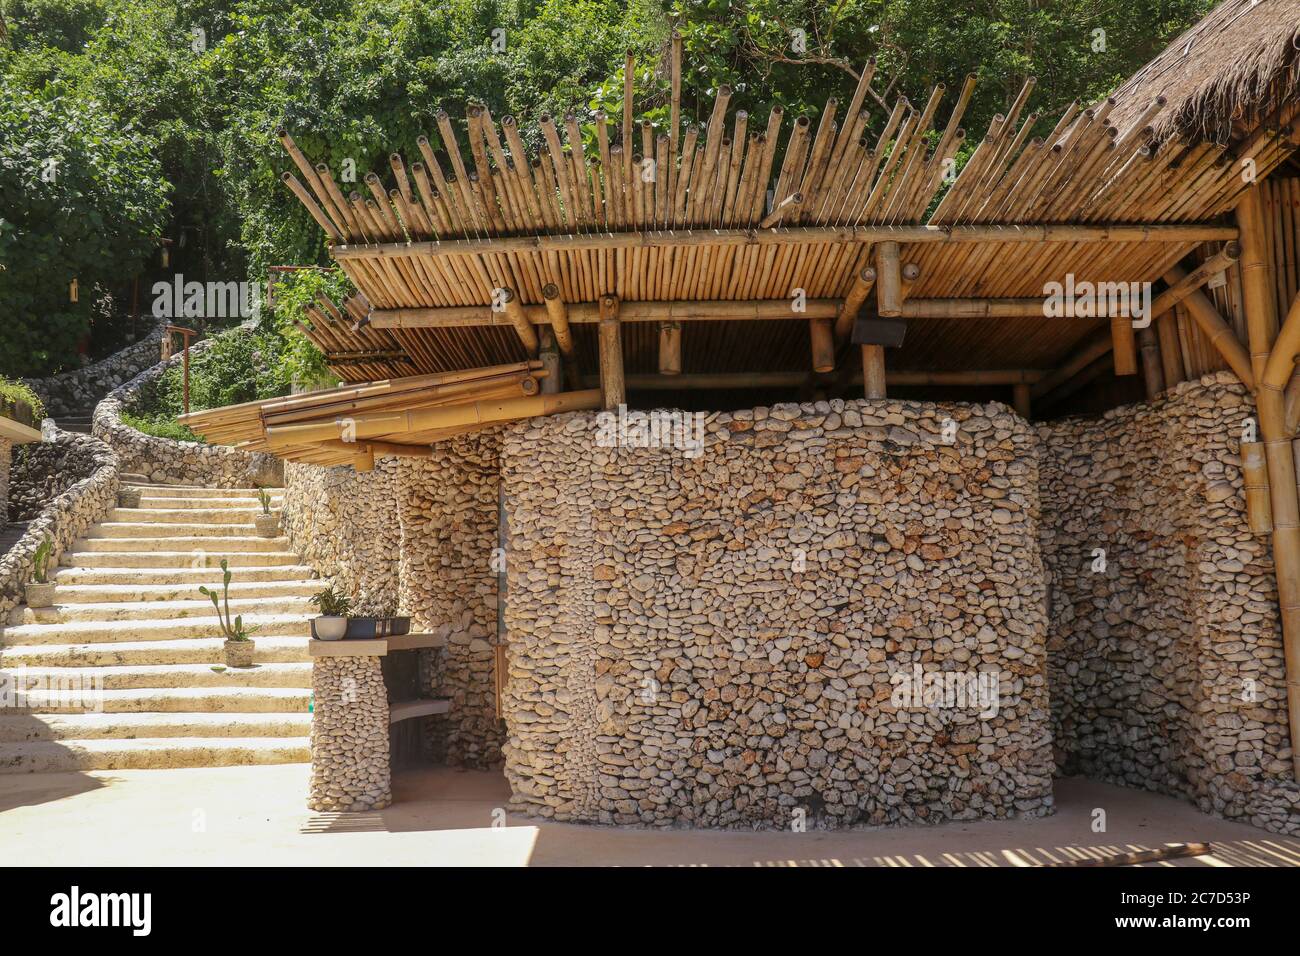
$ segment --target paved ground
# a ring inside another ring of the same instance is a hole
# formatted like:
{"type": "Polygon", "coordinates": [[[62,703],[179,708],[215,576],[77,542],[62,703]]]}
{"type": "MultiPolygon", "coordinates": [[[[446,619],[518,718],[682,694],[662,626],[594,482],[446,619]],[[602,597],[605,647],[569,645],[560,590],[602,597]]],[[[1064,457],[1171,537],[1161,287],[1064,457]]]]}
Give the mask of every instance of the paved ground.
{"type": "Polygon", "coordinates": [[[1081,780],[1059,781],[1057,815],[1043,820],[810,833],[665,831],[541,824],[503,814],[507,788],[500,774],[435,769],[399,775],[395,806],[385,811],[345,816],[314,814],[303,808],[308,769],[304,764],[275,766],[15,775],[0,776],[0,855],[6,863],[80,865],[112,864],[251,865],[409,864],[500,865],[1022,866],[1178,842],[1213,842],[1214,855],[1176,863],[1197,866],[1300,866],[1300,842],[1206,816],[1179,800],[1081,780]],[[1094,807],[1107,811],[1107,833],[1090,830],[1094,807]]]}

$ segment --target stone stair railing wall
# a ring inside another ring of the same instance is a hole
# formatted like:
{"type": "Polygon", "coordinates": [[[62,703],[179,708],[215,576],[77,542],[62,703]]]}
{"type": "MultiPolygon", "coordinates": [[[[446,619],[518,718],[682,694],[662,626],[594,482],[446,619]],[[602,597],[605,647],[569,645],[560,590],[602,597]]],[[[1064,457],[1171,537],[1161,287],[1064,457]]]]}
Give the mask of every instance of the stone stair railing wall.
{"type": "Polygon", "coordinates": [[[87,434],[65,430],[50,420],[44,426],[46,439],[41,442],[16,446],[13,452],[9,486],[8,517],[9,522],[27,522],[35,519],[48,504],[80,481],[89,478],[102,463],[106,448],[102,442],[87,434]]]}
{"type": "Polygon", "coordinates": [[[13,609],[24,602],[24,587],[31,577],[34,555],[47,534],[52,540],[53,548],[49,566],[52,573],[64,551],[115,506],[120,484],[119,459],[105,443],[93,437],[60,431],[49,419],[43,425],[47,443],[56,448],[62,448],[70,461],[75,461],[84,474],[62,490],[39,511],[17,543],[0,557],[0,626],[13,609]]]}
{"type": "MultiPolygon", "coordinates": [[[[147,369],[113,391],[98,404],[94,413],[93,434],[108,444],[118,454],[123,472],[142,475],[150,481],[206,485],[229,488],[281,485],[283,481],[283,466],[281,460],[269,454],[244,452],[225,446],[172,440],[144,434],[122,422],[121,413],[132,406],[143,386],[159,378],[170,368],[183,362],[180,353],[147,369]]],[[[191,357],[206,350],[213,340],[209,339],[191,346],[191,357]]]]}
{"type": "Polygon", "coordinates": [[[1284,663],[1270,538],[1248,530],[1239,453],[1243,423],[1257,414],[1250,396],[1229,372],[1182,383],[1154,403],[1115,408],[1099,418],[1067,420],[1042,426],[1042,536],[1052,588],[1049,660],[1057,763],[1062,772],[1190,798],[1202,811],[1282,833],[1300,834],[1300,788],[1292,778],[1284,663]]]}
{"type": "Polygon", "coordinates": [[[164,329],[170,320],[161,320],[144,337],[103,359],[83,367],[45,378],[23,380],[40,396],[46,407],[46,414],[56,419],[83,414],[92,409],[100,399],[144,370],[157,363],[164,329]]]}

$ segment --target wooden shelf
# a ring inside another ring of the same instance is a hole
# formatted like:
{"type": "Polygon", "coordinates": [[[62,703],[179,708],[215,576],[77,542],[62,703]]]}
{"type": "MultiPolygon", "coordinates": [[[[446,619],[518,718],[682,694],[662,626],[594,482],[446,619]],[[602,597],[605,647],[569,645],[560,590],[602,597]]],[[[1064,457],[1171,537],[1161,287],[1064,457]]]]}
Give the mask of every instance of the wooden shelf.
{"type": "Polygon", "coordinates": [[[308,644],[309,656],[314,657],[345,656],[386,656],[389,652],[442,647],[446,645],[446,637],[429,633],[414,633],[383,638],[355,639],[343,639],[335,641],[309,640],[308,644]]]}
{"type": "Polygon", "coordinates": [[[390,725],[406,719],[447,713],[450,708],[450,699],[414,699],[390,704],[390,725]]]}

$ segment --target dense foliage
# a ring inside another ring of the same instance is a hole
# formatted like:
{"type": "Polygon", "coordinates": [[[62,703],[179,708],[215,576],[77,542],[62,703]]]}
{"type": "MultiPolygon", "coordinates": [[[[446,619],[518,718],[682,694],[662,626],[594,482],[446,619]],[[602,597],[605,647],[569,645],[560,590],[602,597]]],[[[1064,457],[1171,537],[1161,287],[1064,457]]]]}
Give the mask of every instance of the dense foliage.
{"type": "MultiPolygon", "coordinates": [[[[1044,125],[1072,98],[1093,99],[1121,81],[1212,5],[1211,0],[945,0],[444,0],[2,0],[11,46],[0,43],[0,260],[9,267],[0,290],[5,368],[21,372],[67,364],[72,344],[85,328],[90,286],[139,275],[149,267],[153,234],[173,239],[171,269],[202,280],[263,279],[270,264],[327,262],[322,233],[276,177],[290,165],[273,136],[277,126],[288,127],[308,155],[339,169],[349,160],[359,181],[368,169],[384,172],[389,149],[411,154],[421,132],[437,142],[434,113],[443,107],[460,123],[469,100],[482,100],[497,117],[514,113],[530,138],[540,113],[620,116],[624,50],[637,53],[637,112],[666,122],[669,80],[662,63],[672,29],[680,29],[685,44],[684,116],[704,119],[719,83],[733,86],[733,105],[760,114],[774,101],[794,112],[817,112],[830,94],[846,100],[867,57],[879,59],[874,94],[921,101],[935,82],[947,85],[949,103],[968,71],[982,79],[965,123],[974,141],[1030,74],[1039,77],[1030,107],[1044,110],[1044,125]],[[41,158],[56,153],[66,159],[64,179],[51,189],[35,179],[41,158]],[[79,276],[82,302],[68,304],[67,283],[79,276]]],[[[299,347],[280,349],[300,374],[311,371],[299,347]]]]}

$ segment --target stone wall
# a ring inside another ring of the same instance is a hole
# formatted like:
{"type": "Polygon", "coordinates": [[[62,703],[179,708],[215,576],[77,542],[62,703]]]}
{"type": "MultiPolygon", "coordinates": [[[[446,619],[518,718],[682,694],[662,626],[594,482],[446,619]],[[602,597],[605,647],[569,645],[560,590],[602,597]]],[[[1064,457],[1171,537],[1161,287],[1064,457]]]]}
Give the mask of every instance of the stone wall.
{"type": "Polygon", "coordinates": [[[311,765],[308,807],[318,811],[356,811],[380,809],[391,804],[388,700],[379,657],[314,657],[312,670],[313,716],[310,739],[311,765]]]}
{"type": "Polygon", "coordinates": [[[939,406],[899,402],[832,402],[711,415],[701,456],[688,459],[680,451],[598,447],[597,415],[571,414],[514,425],[504,433],[502,459],[509,526],[507,619],[510,673],[503,702],[510,736],[505,752],[514,809],[558,820],[780,828],[1034,816],[1050,812],[1052,767],[1045,652],[1044,574],[1039,552],[1036,436],[1003,405],[939,406]],[[955,681],[995,679],[995,706],[921,693],[939,674],[955,681]],[[915,702],[898,696],[912,675],[919,677],[915,702]]]}
{"type": "MultiPolygon", "coordinates": [[[[8,439],[0,438],[0,509],[4,509],[4,513],[8,513],[9,507],[11,490],[12,460],[14,445],[12,441],[8,439]]],[[[16,520],[12,517],[7,520],[16,520]]]]}
{"type": "Polygon", "coordinates": [[[158,361],[160,354],[163,331],[170,320],[162,320],[143,337],[108,357],[84,367],[46,378],[24,380],[43,400],[48,415],[55,417],[86,412],[93,408],[100,399],[158,361]]]}
{"type": "MultiPolygon", "coordinates": [[[[96,406],[93,423],[93,434],[108,444],[119,456],[123,473],[144,475],[150,481],[225,487],[280,486],[283,481],[283,466],[281,460],[269,454],[244,452],[226,446],[170,440],[144,434],[122,422],[121,413],[132,405],[144,385],[162,376],[168,368],[182,362],[184,356],[177,354],[167,361],[152,366],[112,392],[96,406]]],[[[191,356],[202,353],[213,340],[209,339],[190,347],[191,356]]]]}
{"type": "Polygon", "coordinates": [[[446,648],[421,652],[421,672],[431,695],[451,699],[450,714],[428,719],[425,736],[432,759],[455,765],[482,767],[500,765],[504,730],[495,713],[494,667],[497,621],[496,574],[492,566],[492,549],[497,545],[498,473],[496,432],[438,444],[433,459],[377,458],[374,472],[355,473],[351,468],[287,464],[283,524],[302,559],[355,600],[389,601],[413,618],[412,629],[446,637],[446,648]]]}
{"type": "Polygon", "coordinates": [[[74,456],[92,462],[93,470],[49,501],[29,525],[22,538],[0,557],[0,623],[6,622],[15,608],[24,602],[24,586],[31,578],[35,552],[47,534],[52,539],[53,551],[50,560],[50,572],[56,568],[61,554],[94,523],[103,519],[116,504],[119,485],[119,465],[117,457],[107,445],[91,436],[64,432],[47,420],[44,425],[46,442],[75,448],[74,456]]]}
{"type": "Polygon", "coordinates": [[[429,720],[427,739],[433,759],[451,764],[478,767],[500,766],[506,730],[496,713],[494,674],[497,638],[497,572],[493,560],[499,530],[499,433],[495,430],[438,444],[431,459],[406,459],[400,489],[402,605],[414,615],[413,628],[446,636],[446,648],[423,653],[423,674],[432,695],[451,699],[449,715],[429,720]]]}
{"type": "Polygon", "coordinates": [[[60,438],[14,446],[9,483],[8,520],[12,522],[31,521],[52,501],[79,482],[90,477],[103,463],[104,444],[85,436],[74,438],[75,433],[56,431],[60,438]]]}
{"type": "Polygon", "coordinates": [[[401,602],[399,571],[401,532],[398,517],[398,482],[403,469],[401,458],[377,458],[374,471],[358,473],[349,467],[324,468],[308,464],[285,463],[283,526],[297,553],[321,575],[332,579],[340,590],[356,601],[401,602]]]}
{"type": "Polygon", "coordinates": [[[1181,384],[1160,401],[1112,410],[1099,419],[1075,419],[1042,427],[1043,547],[1052,581],[1051,635],[1048,646],[1057,759],[1061,771],[1191,798],[1202,810],[1282,832],[1300,833],[1300,789],[1292,782],[1284,671],[1270,540],[1248,531],[1238,450],[1244,421],[1256,414],[1248,393],[1228,372],[1181,384]]]}

